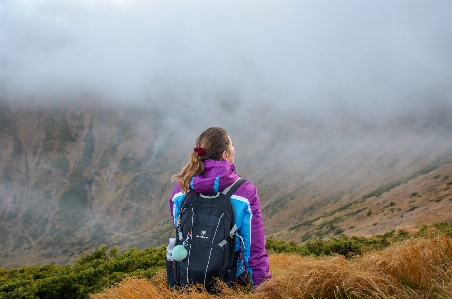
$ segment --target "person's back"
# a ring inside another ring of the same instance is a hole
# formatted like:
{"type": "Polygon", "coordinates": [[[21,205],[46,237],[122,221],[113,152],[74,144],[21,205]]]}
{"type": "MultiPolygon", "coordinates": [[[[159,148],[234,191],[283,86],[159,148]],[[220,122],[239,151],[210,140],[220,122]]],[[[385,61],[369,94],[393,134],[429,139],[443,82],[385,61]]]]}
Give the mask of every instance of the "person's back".
{"type": "MultiPolygon", "coordinates": [[[[207,194],[221,192],[231,186],[240,178],[235,171],[234,160],[235,152],[230,138],[222,128],[210,128],[201,134],[196,143],[196,147],[190,158],[190,163],[182,169],[181,173],[173,177],[177,182],[170,199],[170,207],[171,213],[174,218],[174,224],[177,228],[180,223],[181,206],[189,190],[207,194]]],[[[245,181],[233,194],[230,198],[234,210],[236,227],[235,236],[236,250],[240,255],[237,265],[237,277],[247,273],[251,274],[253,286],[256,286],[266,279],[271,278],[271,274],[269,270],[268,257],[265,247],[265,238],[262,218],[259,199],[256,188],[251,182],[245,181]]],[[[186,244],[188,247],[189,241],[188,237],[186,244]]]]}

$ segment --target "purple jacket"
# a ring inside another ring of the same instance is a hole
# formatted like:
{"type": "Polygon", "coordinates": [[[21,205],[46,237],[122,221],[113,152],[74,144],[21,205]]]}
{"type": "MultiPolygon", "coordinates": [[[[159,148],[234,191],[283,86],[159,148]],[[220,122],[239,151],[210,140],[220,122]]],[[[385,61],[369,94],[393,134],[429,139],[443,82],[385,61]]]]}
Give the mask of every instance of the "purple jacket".
{"type": "MultiPolygon", "coordinates": [[[[265,247],[265,239],[263,223],[259,199],[256,187],[250,182],[246,181],[237,189],[231,197],[231,201],[234,207],[237,228],[236,241],[236,250],[242,245],[243,259],[238,261],[238,277],[245,269],[250,272],[254,286],[259,285],[264,279],[271,278],[271,274],[269,270],[268,256],[265,247]]],[[[204,163],[205,169],[203,174],[196,175],[190,182],[190,187],[198,192],[205,193],[213,193],[222,191],[236,181],[240,177],[235,171],[235,165],[227,160],[220,161],[208,160],[204,163]]],[[[179,215],[180,207],[185,196],[177,183],[169,201],[170,205],[171,215],[175,219],[174,224],[177,225],[177,219],[179,215]]]]}

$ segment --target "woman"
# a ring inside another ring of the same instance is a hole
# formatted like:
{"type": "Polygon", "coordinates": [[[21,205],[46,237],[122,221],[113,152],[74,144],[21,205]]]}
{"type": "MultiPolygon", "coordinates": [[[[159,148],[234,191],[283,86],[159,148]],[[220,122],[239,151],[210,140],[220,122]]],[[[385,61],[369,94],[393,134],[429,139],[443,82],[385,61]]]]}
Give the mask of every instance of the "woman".
{"type": "MultiPolygon", "coordinates": [[[[239,175],[235,171],[234,160],[235,152],[231,138],[224,129],[217,127],[212,127],[203,132],[197,139],[195,148],[191,155],[189,162],[180,172],[172,177],[177,182],[170,199],[170,209],[176,227],[180,206],[189,189],[202,193],[210,193],[221,192],[239,179],[239,175]]],[[[237,277],[248,271],[251,276],[253,286],[257,286],[265,280],[271,278],[271,274],[269,270],[268,256],[265,247],[265,239],[263,223],[259,199],[256,188],[251,182],[246,181],[232,194],[231,199],[235,212],[237,229],[236,240],[236,251],[242,246],[242,259],[238,260],[237,277]]]]}

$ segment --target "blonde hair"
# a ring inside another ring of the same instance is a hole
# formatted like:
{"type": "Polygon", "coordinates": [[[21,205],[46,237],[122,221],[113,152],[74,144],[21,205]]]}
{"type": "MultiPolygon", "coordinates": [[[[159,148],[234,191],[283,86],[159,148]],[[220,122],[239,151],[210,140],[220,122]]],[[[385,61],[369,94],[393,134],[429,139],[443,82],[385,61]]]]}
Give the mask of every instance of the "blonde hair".
{"type": "Polygon", "coordinates": [[[182,168],[181,172],[172,176],[172,181],[177,181],[183,193],[186,193],[190,187],[190,182],[193,177],[204,172],[204,162],[210,159],[220,161],[224,151],[228,152],[230,141],[229,136],[223,128],[217,127],[211,127],[200,134],[196,141],[196,147],[200,147],[205,151],[204,155],[200,156],[198,152],[194,151],[191,154],[190,159],[188,164],[182,168]]]}

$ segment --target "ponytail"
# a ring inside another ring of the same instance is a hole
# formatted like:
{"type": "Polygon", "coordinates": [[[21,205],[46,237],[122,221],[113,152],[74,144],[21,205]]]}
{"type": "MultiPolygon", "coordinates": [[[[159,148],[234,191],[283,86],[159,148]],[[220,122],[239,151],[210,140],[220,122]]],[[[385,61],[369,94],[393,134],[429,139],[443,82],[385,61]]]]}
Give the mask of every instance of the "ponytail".
{"type": "Polygon", "coordinates": [[[204,172],[204,167],[203,163],[202,163],[198,153],[194,151],[191,155],[189,163],[182,169],[180,173],[172,176],[172,181],[177,181],[182,191],[182,192],[186,193],[189,190],[190,186],[190,182],[192,178],[196,175],[204,172]]]}
{"type": "Polygon", "coordinates": [[[204,172],[204,162],[209,159],[214,160],[221,160],[222,153],[229,150],[230,137],[224,129],[217,127],[211,127],[203,132],[196,141],[196,146],[191,154],[189,163],[183,168],[180,173],[172,176],[172,181],[177,181],[182,192],[186,193],[190,188],[190,182],[193,177],[204,172]]]}

